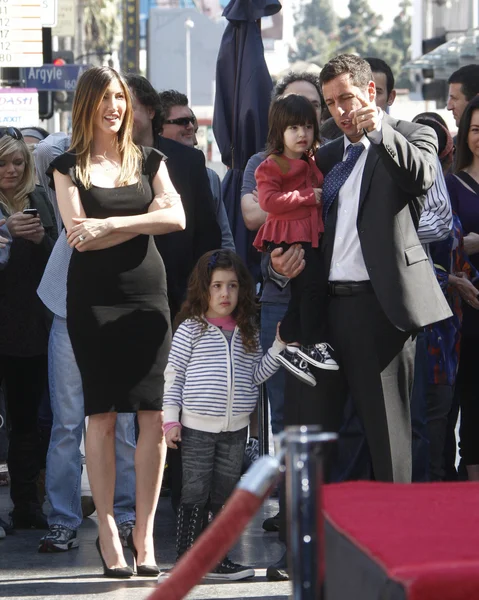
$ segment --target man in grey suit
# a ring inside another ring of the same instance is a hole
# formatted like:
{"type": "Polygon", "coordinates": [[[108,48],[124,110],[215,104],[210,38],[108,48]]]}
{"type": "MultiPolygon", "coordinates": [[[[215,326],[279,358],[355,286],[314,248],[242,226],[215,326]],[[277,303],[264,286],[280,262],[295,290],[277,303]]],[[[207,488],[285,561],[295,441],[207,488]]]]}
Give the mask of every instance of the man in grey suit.
{"type": "MultiPolygon", "coordinates": [[[[393,119],[375,105],[376,92],[370,65],[355,55],[339,55],[326,64],[319,75],[324,100],[343,136],[320,148],[316,157],[318,166],[325,175],[322,198],[325,227],[320,246],[329,300],[325,317],[329,331],[329,341],[335,350],[340,369],[336,372],[314,369],[317,385],[312,389],[286,372],[284,425],[321,424],[325,430],[338,431],[342,423],[344,406],[349,393],[363,426],[371,455],[375,480],[390,482],[411,482],[411,434],[410,401],[414,374],[415,332],[426,325],[449,317],[451,313],[416,233],[427,190],[431,187],[436,175],[437,137],[431,128],[393,119]]],[[[301,245],[294,245],[284,253],[280,248],[272,251],[272,277],[282,286],[305,267],[301,245]]],[[[285,554],[278,562],[266,570],[269,579],[287,579],[285,554]]],[[[280,505],[280,539],[285,541],[285,502],[282,494],[280,505]]],[[[331,461],[329,456],[325,471],[327,476],[331,461]]]]}
{"type": "MultiPolygon", "coordinates": [[[[349,392],[363,424],[371,453],[375,480],[405,482],[411,481],[411,432],[409,402],[413,379],[414,361],[414,331],[451,315],[417,234],[418,223],[427,190],[432,186],[436,173],[436,136],[431,129],[391,118],[375,106],[375,89],[370,66],[364,59],[351,55],[340,55],[324,66],[320,78],[324,100],[344,136],[319,149],[317,156],[318,166],[325,175],[323,194],[325,229],[320,248],[328,282],[329,304],[326,316],[331,341],[341,367],[337,373],[315,373],[319,383],[314,389],[291,382],[286,387],[286,395],[296,400],[289,403],[289,423],[321,423],[325,429],[339,430],[345,401],[349,392]],[[298,391],[303,401],[298,403],[298,391]]],[[[304,267],[301,248],[297,246],[283,254],[279,248],[272,253],[273,270],[292,278],[304,267]]]]}

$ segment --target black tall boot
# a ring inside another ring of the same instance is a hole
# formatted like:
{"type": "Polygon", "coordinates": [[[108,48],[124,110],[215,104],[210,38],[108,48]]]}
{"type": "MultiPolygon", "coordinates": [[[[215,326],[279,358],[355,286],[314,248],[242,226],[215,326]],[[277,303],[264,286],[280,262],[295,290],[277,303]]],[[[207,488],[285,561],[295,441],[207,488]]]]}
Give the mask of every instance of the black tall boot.
{"type": "Polygon", "coordinates": [[[191,506],[180,504],[177,516],[177,542],[176,546],[177,552],[177,560],[190,548],[203,531],[204,523],[205,507],[198,505],[191,506]]]}

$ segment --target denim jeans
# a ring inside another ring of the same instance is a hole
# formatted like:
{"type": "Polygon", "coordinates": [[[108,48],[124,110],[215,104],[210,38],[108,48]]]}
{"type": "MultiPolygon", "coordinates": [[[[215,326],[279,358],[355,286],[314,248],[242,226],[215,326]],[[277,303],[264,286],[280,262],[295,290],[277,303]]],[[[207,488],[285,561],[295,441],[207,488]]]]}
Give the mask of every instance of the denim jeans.
{"type": "MultiPolygon", "coordinates": [[[[284,412],[284,387],[285,383],[284,372],[281,367],[274,375],[267,380],[266,385],[267,393],[269,401],[271,414],[271,425],[273,434],[279,433],[283,430],[284,412]]],[[[283,319],[289,304],[273,303],[263,302],[261,305],[261,343],[264,353],[270,348],[274,341],[276,334],[277,324],[283,319]]]]}
{"type": "MultiPolygon", "coordinates": [[[[49,525],[58,524],[76,530],[82,522],[81,497],[81,460],[80,447],[84,423],[84,409],[81,376],[76,363],[67,329],[66,320],[55,315],[49,338],[49,377],[53,422],[50,443],[47,457],[46,490],[51,509],[48,519],[49,525]]],[[[134,414],[118,414],[116,425],[116,478],[114,512],[117,525],[135,518],[135,477],[134,458],[136,445],[134,414]]]]}
{"type": "Polygon", "coordinates": [[[205,432],[193,429],[182,427],[182,454],[183,476],[181,503],[186,506],[199,505],[205,507],[209,497],[214,512],[223,506],[233,491],[241,476],[241,471],[247,435],[247,428],[232,432],[227,431],[216,433],[205,432]]]}

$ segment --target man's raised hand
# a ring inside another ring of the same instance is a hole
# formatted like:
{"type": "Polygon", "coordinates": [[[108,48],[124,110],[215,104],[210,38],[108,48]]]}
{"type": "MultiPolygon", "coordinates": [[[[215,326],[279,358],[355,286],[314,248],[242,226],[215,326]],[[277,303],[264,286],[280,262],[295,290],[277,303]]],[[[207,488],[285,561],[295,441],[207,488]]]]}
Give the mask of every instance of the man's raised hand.
{"type": "Polygon", "coordinates": [[[362,95],[356,93],[356,97],[361,104],[361,108],[351,111],[351,116],[353,124],[357,127],[359,133],[363,129],[366,133],[370,133],[375,130],[376,130],[379,123],[379,115],[378,110],[375,104],[367,101],[362,95]]]}

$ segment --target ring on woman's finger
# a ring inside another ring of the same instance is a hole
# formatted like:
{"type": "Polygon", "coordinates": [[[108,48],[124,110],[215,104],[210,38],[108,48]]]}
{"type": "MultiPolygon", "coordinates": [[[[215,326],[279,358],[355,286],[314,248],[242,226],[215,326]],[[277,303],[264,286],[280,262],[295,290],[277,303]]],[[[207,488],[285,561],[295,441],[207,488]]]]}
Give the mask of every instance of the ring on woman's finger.
{"type": "Polygon", "coordinates": [[[83,242],[85,240],[85,236],[81,235],[78,237],[78,238],[80,242],[83,242]]]}

